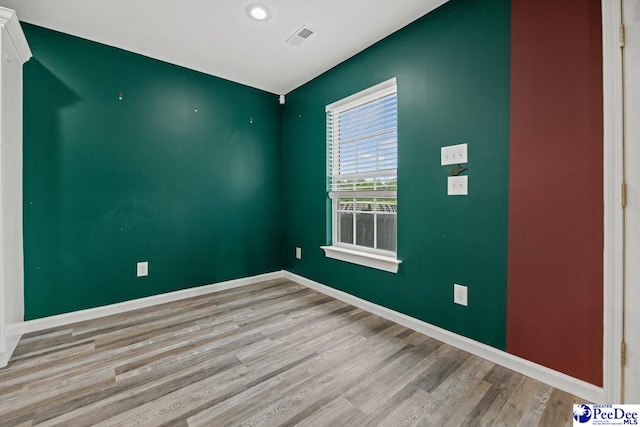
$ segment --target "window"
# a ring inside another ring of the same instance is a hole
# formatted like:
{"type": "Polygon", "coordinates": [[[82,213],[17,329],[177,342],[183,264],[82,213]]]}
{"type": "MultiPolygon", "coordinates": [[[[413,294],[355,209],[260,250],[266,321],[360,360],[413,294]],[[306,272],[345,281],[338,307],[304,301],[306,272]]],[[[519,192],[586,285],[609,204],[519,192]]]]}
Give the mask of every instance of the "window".
{"type": "Polygon", "coordinates": [[[337,102],[326,107],[327,123],[327,191],[331,201],[332,245],[322,247],[328,257],[397,273],[399,262],[396,255],[397,246],[397,87],[395,78],[337,102]]]}

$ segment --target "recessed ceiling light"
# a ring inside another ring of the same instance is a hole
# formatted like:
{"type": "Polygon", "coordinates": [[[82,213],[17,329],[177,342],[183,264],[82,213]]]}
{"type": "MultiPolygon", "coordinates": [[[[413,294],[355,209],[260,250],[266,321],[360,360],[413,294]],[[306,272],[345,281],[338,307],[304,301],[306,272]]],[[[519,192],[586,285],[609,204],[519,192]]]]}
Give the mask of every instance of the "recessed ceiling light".
{"type": "Polygon", "coordinates": [[[246,10],[248,15],[253,19],[264,22],[271,18],[272,14],[271,10],[267,6],[260,4],[254,4],[249,6],[248,6],[246,10]]]}

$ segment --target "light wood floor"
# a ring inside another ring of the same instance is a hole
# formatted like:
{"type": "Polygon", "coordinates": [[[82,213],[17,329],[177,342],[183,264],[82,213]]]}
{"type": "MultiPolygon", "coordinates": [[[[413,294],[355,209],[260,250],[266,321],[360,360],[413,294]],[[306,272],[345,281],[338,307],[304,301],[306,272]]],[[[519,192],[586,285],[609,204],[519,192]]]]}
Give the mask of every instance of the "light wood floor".
{"type": "Polygon", "coordinates": [[[421,426],[537,426],[571,426],[572,404],[578,400],[573,396],[297,284],[283,280],[277,280],[31,334],[22,339],[8,367],[0,370],[0,426],[130,426],[139,424],[157,426],[219,426],[236,425],[305,426],[328,425],[341,426],[390,425],[421,426]]]}

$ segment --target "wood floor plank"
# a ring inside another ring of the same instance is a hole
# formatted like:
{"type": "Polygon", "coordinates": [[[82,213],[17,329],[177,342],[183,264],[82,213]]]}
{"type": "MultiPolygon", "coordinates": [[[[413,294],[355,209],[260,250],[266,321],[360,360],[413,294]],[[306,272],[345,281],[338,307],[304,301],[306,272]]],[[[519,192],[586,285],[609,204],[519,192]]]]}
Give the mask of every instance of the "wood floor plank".
{"type": "Polygon", "coordinates": [[[310,426],[317,427],[341,425],[341,420],[347,412],[355,408],[348,400],[341,396],[340,396],[320,405],[317,402],[304,409],[306,412],[299,413],[299,418],[293,418],[281,424],[281,427],[298,426],[310,426]]]}
{"type": "MultiPolygon", "coordinates": [[[[297,379],[279,387],[276,396],[285,399],[293,392],[293,388],[309,382],[312,375],[320,376],[329,372],[335,374],[336,366],[349,370],[354,374],[383,361],[399,349],[394,346],[379,346],[370,350],[366,363],[359,363],[358,359],[354,357],[355,351],[363,349],[363,345],[358,345],[358,340],[365,340],[361,336],[351,340],[345,340],[321,355],[310,354],[305,361],[291,369],[287,365],[279,371],[288,376],[296,375],[297,379]]],[[[210,425],[214,423],[225,425],[240,416],[246,416],[260,412],[269,412],[273,410],[274,396],[258,396],[260,405],[250,402],[249,406],[241,396],[234,402],[227,402],[209,410],[203,412],[189,421],[190,425],[210,425]]],[[[261,370],[268,368],[262,366],[261,370]]],[[[253,381],[258,384],[261,381],[253,381]]]]}
{"type": "Polygon", "coordinates": [[[349,400],[364,413],[369,414],[373,412],[377,407],[383,404],[386,399],[395,394],[415,378],[419,374],[427,369],[433,362],[434,358],[428,357],[433,353],[429,350],[421,347],[407,346],[401,352],[397,353],[397,357],[393,360],[389,360],[377,370],[376,375],[368,375],[368,378],[362,378],[358,385],[345,393],[345,397],[349,400]],[[396,375],[401,371],[404,375],[396,375]]]}
{"type": "Polygon", "coordinates": [[[235,367],[235,361],[225,354],[217,358],[210,358],[205,361],[185,369],[176,370],[176,369],[159,372],[152,376],[138,377],[120,382],[85,395],[78,394],[69,399],[64,399],[62,404],[53,402],[47,406],[42,406],[36,413],[35,422],[40,423],[44,426],[59,425],[71,425],[73,420],[82,419],[86,413],[101,411],[108,407],[122,409],[127,405],[132,405],[130,399],[139,395],[149,396],[159,390],[165,393],[178,389],[196,379],[217,373],[228,367],[232,367],[246,374],[246,368],[242,366],[235,367]]]}
{"type": "Polygon", "coordinates": [[[244,370],[242,365],[238,364],[235,371],[227,369],[217,375],[211,376],[206,376],[201,380],[193,382],[188,385],[170,393],[156,398],[148,402],[125,411],[117,410],[112,413],[116,415],[102,422],[90,425],[103,426],[117,426],[124,427],[132,425],[155,425],[178,418],[195,406],[200,406],[204,402],[213,400],[230,391],[242,386],[245,382],[242,374],[244,370]]]}
{"type": "Polygon", "coordinates": [[[561,427],[568,427],[573,425],[573,420],[572,416],[573,410],[572,406],[575,404],[580,403],[576,397],[560,390],[554,389],[550,395],[543,414],[540,420],[540,425],[556,426],[561,427]]]}
{"type": "Polygon", "coordinates": [[[169,427],[246,425],[289,426],[390,426],[394,425],[449,426],[570,426],[572,406],[579,399],[397,324],[287,280],[278,279],[24,335],[7,367],[0,370],[0,427],[117,426],[143,425],[169,427]]]}
{"type": "Polygon", "coordinates": [[[384,417],[380,419],[380,425],[389,425],[393,424],[400,425],[405,425],[409,426],[418,425],[424,418],[429,416],[429,412],[426,410],[432,400],[431,396],[428,393],[421,389],[416,389],[413,394],[403,401],[384,417]]]}

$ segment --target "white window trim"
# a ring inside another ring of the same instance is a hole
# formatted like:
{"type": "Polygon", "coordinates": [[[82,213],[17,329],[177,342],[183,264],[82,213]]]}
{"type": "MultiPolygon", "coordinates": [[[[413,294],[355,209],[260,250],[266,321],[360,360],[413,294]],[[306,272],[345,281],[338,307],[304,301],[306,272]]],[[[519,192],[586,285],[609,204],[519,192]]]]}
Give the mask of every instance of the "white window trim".
{"type": "MultiPolygon", "coordinates": [[[[329,246],[321,246],[326,257],[393,273],[397,272],[402,261],[397,259],[397,253],[381,250],[368,248],[337,242],[336,232],[337,228],[335,206],[332,207],[332,238],[333,244],[329,246]]],[[[326,106],[325,112],[331,111],[338,113],[397,91],[397,78],[394,77],[381,83],[340,100],[326,106]]],[[[396,191],[391,192],[374,192],[365,194],[362,192],[354,193],[352,197],[361,197],[365,196],[378,197],[396,196],[396,191]]],[[[337,202],[337,194],[330,192],[333,205],[337,202]]]]}
{"type": "Polygon", "coordinates": [[[355,105],[364,104],[380,97],[383,90],[388,90],[388,94],[394,92],[397,86],[397,78],[395,77],[390,79],[340,100],[326,106],[325,111],[328,112],[332,110],[340,112],[351,108],[355,105]]]}
{"type": "Polygon", "coordinates": [[[353,249],[342,246],[333,245],[331,246],[321,246],[327,258],[329,258],[351,263],[389,272],[396,274],[402,261],[397,259],[395,256],[388,256],[364,251],[359,248],[353,249]]]}

